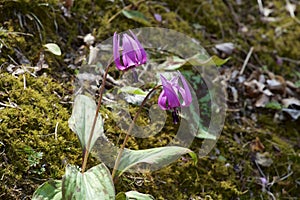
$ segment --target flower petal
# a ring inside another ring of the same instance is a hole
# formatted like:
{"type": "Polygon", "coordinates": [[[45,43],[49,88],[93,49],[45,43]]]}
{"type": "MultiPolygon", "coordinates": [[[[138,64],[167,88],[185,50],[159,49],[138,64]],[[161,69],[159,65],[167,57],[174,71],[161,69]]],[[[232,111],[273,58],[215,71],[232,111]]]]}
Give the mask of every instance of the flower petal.
{"type": "Polygon", "coordinates": [[[119,36],[115,31],[113,38],[113,53],[114,59],[116,63],[116,65],[120,65],[120,60],[119,56],[120,58],[119,51],[119,36]]]}
{"type": "Polygon", "coordinates": [[[126,68],[121,64],[119,50],[119,36],[115,31],[113,38],[113,53],[114,59],[116,66],[119,70],[125,70],[126,68]]]}
{"type": "Polygon", "coordinates": [[[138,39],[136,35],[130,30],[130,32],[136,42],[136,43],[138,47],[138,52],[139,50],[141,54],[141,58],[139,58],[139,61],[141,61],[140,65],[141,64],[145,64],[147,60],[147,55],[144,49],[138,39]]]}
{"type": "Polygon", "coordinates": [[[132,66],[135,66],[135,63],[127,53],[123,52],[122,58],[124,65],[126,69],[132,66]]]}
{"type": "Polygon", "coordinates": [[[167,110],[168,109],[166,104],[167,100],[167,97],[165,95],[164,90],[163,90],[160,95],[158,99],[158,104],[162,110],[167,110]]]}
{"type": "Polygon", "coordinates": [[[183,89],[182,87],[180,87],[179,92],[181,93],[183,100],[182,106],[189,106],[191,104],[192,100],[192,96],[188,85],[184,77],[180,72],[179,75],[179,76],[183,85],[183,89]]]}
{"type": "Polygon", "coordinates": [[[130,30],[132,37],[125,33],[122,37],[122,55],[120,58],[119,48],[120,50],[120,35],[115,32],[113,38],[113,53],[114,59],[116,66],[119,70],[126,70],[133,67],[136,67],[147,62],[147,57],[146,53],[144,49],[138,40],[135,34],[130,30]]]}
{"type": "Polygon", "coordinates": [[[178,83],[179,77],[180,76],[174,76],[171,80],[170,82],[172,86],[172,87],[176,93],[177,97],[178,95],[178,91],[180,87],[178,83]]]}
{"type": "MultiPolygon", "coordinates": [[[[139,45],[138,44],[139,42],[136,37],[134,39],[131,37],[127,35],[131,43],[133,51],[134,51],[134,60],[136,64],[136,65],[140,65],[141,64],[142,56],[141,50],[139,45]]],[[[131,34],[133,34],[132,31],[131,34]]],[[[135,36],[134,34],[133,36],[135,36]]]]}
{"type": "Polygon", "coordinates": [[[168,105],[167,104],[168,109],[173,108],[180,107],[180,103],[179,99],[170,82],[162,75],[160,75],[163,87],[164,92],[166,97],[167,97],[168,105]]]}
{"type": "Polygon", "coordinates": [[[138,47],[136,43],[129,35],[125,34],[123,36],[123,54],[122,52],[124,65],[128,67],[133,66],[137,66],[137,52],[138,47]]]}

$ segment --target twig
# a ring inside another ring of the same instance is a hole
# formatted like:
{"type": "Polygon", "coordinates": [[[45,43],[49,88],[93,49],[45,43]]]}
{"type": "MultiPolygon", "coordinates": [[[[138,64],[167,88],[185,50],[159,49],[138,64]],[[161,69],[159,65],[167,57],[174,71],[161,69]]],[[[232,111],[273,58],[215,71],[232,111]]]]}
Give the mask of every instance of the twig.
{"type": "Polygon", "coordinates": [[[269,191],[267,191],[267,193],[271,198],[272,200],[276,200],[275,196],[274,195],[274,194],[269,191]]]}
{"type": "MultiPolygon", "coordinates": [[[[134,4],[129,4],[131,5],[126,6],[116,13],[116,14],[109,18],[109,20],[107,22],[109,23],[113,20],[120,14],[121,14],[123,10],[125,10],[130,9],[133,5],[134,4]]],[[[146,0],[141,0],[136,3],[137,5],[143,2],[144,1],[146,0]]]]}
{"type": "Polygon", "coordinates": [[[8,107],[15,108],[19,107],[17,105],[7,104],[0,102],[0,105],[3,106],[8,107]]]}
{"type": "Polygon", "coordinates": [[[55,133],[54,131],[55,139],[56,140],[57,140],[57,136],[58,126],[59,122],[57,122],[55,128],[55,133]]]}
{"type": "Polygon", "coordinates": [[[239,22],[239,17],[236,13],[233,7],[230,2],[231,1],[225,0],[225,4],[227,5],[229,9],[231,14],[233,17],[234,22],[240,27],[242,25],[240,21],[239,22]]]}
{"type": "Polygon", "coordinates": [[[26,88],[26,78],[24,74],[23,75],[23,83],[24,91],[26,88]]]}
{"type": "Polygon", "coordinates": [[[264,8],[261,0],[257,0],[259,8],[260,13],[263,13],[264,8]]]}
{"type": "Polygon", "coordinates": [[[253,45],[250,49],[244,62],[241,70],[239,74],[242,75],[243,74],[246,67],[248,63],[252,53],[254,49],[253,45]]]}
{"type": "Polygon", "coordinates": [[[8,56],[12,62],[16,65],[20,65],[9,55],[8,56]]]}
{"type": "Polygon", "coordinates": [[[262,170],[261,169],[258,163],[257,162],[256,160],[255,163],[262,177],[263,175],[264,179],[266,177],[262,170]]]}
{"type": "Polygon", "coordinates": [[[300,64],[300,60],[296,60],[286,57],[279,57],[284,61],[285,61],[295,64],[300,64]]]}
{"type": "Polygon", "coordinates": [[[222,39],[223,41],[225,37],[225,35],[222,23],[219,17],[217,20],[217,21],[221,31],[222,39]]]}
{"type": "MultiPolygon", "coordinates": [[[[3,150],[0,154],[1,155],[5,152],[5,148],[3,148],[3,150]]],[[[6,145],[4,143],[0,141],[0,144],[4,146],[6,145]]],[[[2,180],[2,179],[1,178],[1,180],[2,180]]]]}

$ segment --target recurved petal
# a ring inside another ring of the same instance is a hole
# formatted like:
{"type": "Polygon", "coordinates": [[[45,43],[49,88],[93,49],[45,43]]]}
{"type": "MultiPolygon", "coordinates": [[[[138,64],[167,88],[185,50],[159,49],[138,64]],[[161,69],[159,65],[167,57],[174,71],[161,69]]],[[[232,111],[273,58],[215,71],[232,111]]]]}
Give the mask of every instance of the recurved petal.
{"type": "Polygon", "coordinates": [[[118,57],[119,53],[119,37],[117,33],[115,31],[113,38],[113,52],[114,58],[118,57]]]}
{"type": "Polygon", "coordinates": [[[173,87],[178,87],[179,86],[178,82],[179,78],[179,76],[175,76],[170,80],[172,81],[170,81],[173,87]]]}
{"type": "Polygon", "coordinates": [[[167,102],[167,97],[165,95],[164,91],[162,91],[158,99],[158,103],[159,107],[163,110],[167,110],[168,109],[166,104],[167,102]]]}
{"type": "Polygon", "coordinates": [[[192,97],[191,92],[187,83],[184,77],[180,72],[179,74],[180,78],[183,85],[183,89],[181,86],[179,90],[179,91],[181,94],[183,99],[183,103],[182,106],[188,106],[190,105],[192,101],[192,97]]]}
{"type": "Polygon", "coordinates": [[[167,104],[168,109],[171,108],[173,108],[180,107],[180,103],[179,99],[170,82],[162,75],[159,76],[161,76],[161,80],[162,82],[163,88],[165,95],[167,98],[168,106],[167,104]]]}
{"type": "Polygon", "coordinates": [[[126,69],[121,63],[120,59],[119,48],[119,36],[115,31],[113,38],[113,53],[114,59],[116,66],[119,70],[123,70],[126,69]]]}
{"type": "Polygon", "coordinates": [[[138,47],[137,51],[138,50],[140,52],[141,56],[139,54],[140,58],[139,56],[138,58],[141,63],[139,64],[143,64],[146,63],[147,59],[147,55],[143,47],[139,41],[136,35],[130,30],[130,32],[134,39],[138,47]]]}
{"type": "Polygon", "coordinates": [[[123,57],[124,59],[124,55],[127,59],[129,59],[127,65],[124,61],[124,64],[125,66],[128,65],[129,66],[138,65],[138,57],[141,57],[141,53],[138,51],[138,47],[134,39],[132,39],[129,35],[125,34],[123,36],[123,57]],[[131,61],[133,62],[130,62],[131,61]]]}
{"type": "Polygon", "coordinates": [[[128,68],[132,66],[135,66],[135,63],[128,54],[129,53],[123,52],[122,58],[125,68],[128,68]]]}

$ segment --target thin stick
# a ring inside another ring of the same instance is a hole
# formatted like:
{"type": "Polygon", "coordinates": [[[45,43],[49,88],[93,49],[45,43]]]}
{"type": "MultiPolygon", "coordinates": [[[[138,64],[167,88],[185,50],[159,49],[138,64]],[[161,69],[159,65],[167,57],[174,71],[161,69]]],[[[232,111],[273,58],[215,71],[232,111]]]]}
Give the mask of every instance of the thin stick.
{"type": "Polygon", "coordinates": [[[0,102],[0,106],[11,107],[11,108],[15,108],[16,106],[11,105],[0,102]]]}
{"type": "Polygon", "coordinates": [[[254,49],[254,47],[251,47],[244,62],[241,70],[239,74],[242,75],[247,65],[252,53],[254,49]]]}
{"type": "Polygon", "coordinates": [[[26,88],[26,78],[24,73],[23,75],[23,85],[24,91],[26,88]]]}
{"type": "Polygon", "coordinates": [[[58,126],[59,122],[57,122],[55,128],[54,137],[55,135],[55,140],[57,140],[57,136],[58,126]]]}
{"type": "Polygon", "coordinates": [[[161,85],[157,85],[159,86],[154,87],[146,96],[141,104],[139,109],[137,113],[136,113],[132,122],[126,134],[126,136],[124,140],[120,150],[117,156],[117,157],[112,173],[112,178],[113,180],[116,173],[118,166],[119,166],[122,154],[125,148],[125,146],[128,140],[135,123],[138,117],[142,110],[142,109],[148,98],[154,91],[160,87],[161,87],[161,85]]]}
{"type": "Polygon", "coordinates": [[[91,130],[90,135],[86,148],[84,150],[84,154],[82,166],[82,173],[84,173],[86,166],[88,158],[90,146],[91,145],[91,141],[93,137],[95,127],[99,113],[99,112],[101,105],[103,93],[105,87],[106,79],[108,72],[110,64],[111,64],[112,58],[111,58],[108,63],[106,67],[106,70],[103,76],[102,82],[101,86],[99,90],[99,98],[97,107],[93,123],[91,130]]]}
{"type": "MultiPolygon", "coordinates": [[[[126,6],[119,11],[114,15],[111,17],[110,18],[107,22],[108,24],[112,22],[110,21],[113,21],[118,15],[122,13],[123,10],[129,10],[133,5],[134,4],[129,4],[131,5],[126,6]]],[[[136,1],[136,5],[138,5],[144,1],[146,0],[142,0],[137,2],[136,1]]]]}

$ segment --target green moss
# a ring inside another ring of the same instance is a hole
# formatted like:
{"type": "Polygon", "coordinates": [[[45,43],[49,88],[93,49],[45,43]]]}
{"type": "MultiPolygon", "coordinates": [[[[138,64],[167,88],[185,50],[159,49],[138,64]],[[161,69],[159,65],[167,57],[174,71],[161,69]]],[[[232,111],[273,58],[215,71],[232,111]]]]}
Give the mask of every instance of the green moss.
{"type": "Polygon", "coordinates": [[[8,105],[1,108],[1,120],[0,129],[2,146],[3,152],[2,157],[6,162],[2,162],[1,173],[3,183],[1,187],[2,198],[11,199],[15,194],[19,199],[26,194],[31,195],[36,187],[46,179],[51,178],[60,179],[64,173],[64,159],[69,163],[80,164],[80,160],[81,150],[76,135],[69,130],[67,122],[70,114],[68,110],[70,105],[64,106],[61,103],[62,99],[58,95],[64,95],[65,90],[61,84],[57,83],[51,78],[44,76],[36,78],[27,74],[25,75],[26,83],[26,88],[24,88],[23,76],[15,77],[7,73],[0,73],[0,80],[0,102],[8,105]],[[29,159],[30,154],[25,150],[29,147],[35,152],[42,152],[43,155],[36,166],[30,166],[29,159]],[[18,196],[17,188],[22,188],[22,195],[18,196]],[[26,191],[24,185],[25,181],[27,185],[26,191]],[[46,171],[40,171],[43,167],[46,171]],[[34,179],[38,176],[39,180],[34,179]],[[54,128],[58,125],[56,130],[54,128]]]}

